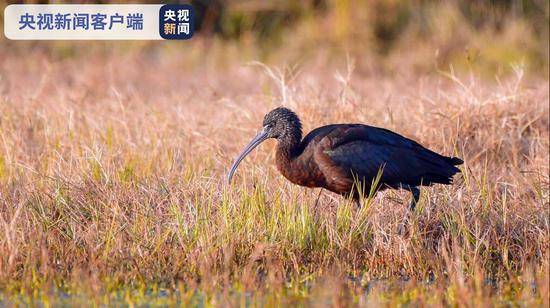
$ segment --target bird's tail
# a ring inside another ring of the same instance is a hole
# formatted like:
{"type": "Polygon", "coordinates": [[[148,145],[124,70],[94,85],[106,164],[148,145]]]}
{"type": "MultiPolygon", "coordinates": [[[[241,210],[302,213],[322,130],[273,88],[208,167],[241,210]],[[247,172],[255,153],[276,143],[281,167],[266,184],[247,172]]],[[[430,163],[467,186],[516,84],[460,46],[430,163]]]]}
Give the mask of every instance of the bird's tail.
{"type": "Polygon", "coordinates": [[[418,157],[422,160],[423,167],[422,167],[425,172],[422,177],[423,185],[429,185],[433,183],[447,184],[451,184],[453,179],[454,175],[461,172],[461,170],[455,166],[463,163],[462,159],[455,157],[449,157],[438,154],[434,152],[429,153],[435,153],[435,155],[425,155],[418,157]]]}
{"type": "Polygon", "coordinates": [[[457,157],[447,157],[447,159],[448,163],[449,163],[454,166],[460,165],[464,163],[465,162],[461,159],[457,157]]]}

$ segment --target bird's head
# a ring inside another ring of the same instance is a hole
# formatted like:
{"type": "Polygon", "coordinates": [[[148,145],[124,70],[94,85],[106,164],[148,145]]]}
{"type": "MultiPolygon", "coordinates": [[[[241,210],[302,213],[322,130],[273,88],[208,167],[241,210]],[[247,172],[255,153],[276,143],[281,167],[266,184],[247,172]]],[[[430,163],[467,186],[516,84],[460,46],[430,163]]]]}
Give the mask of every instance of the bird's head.
{"type": "Polygon", "coordinates": [[[301,129],[302,128],[301,123],[297,115],[289,109],[283,107],[279,107],[266,114],[263,121],[262,128],[258,133],[244,149],[234,162],[230,170],[228,177],[228,182],[230,183],[233,176],[236,171],[239,164],[254,148],[264,141],[270,138],[274,138],[281,142],[300,141],[302,132],[301,129]]]}

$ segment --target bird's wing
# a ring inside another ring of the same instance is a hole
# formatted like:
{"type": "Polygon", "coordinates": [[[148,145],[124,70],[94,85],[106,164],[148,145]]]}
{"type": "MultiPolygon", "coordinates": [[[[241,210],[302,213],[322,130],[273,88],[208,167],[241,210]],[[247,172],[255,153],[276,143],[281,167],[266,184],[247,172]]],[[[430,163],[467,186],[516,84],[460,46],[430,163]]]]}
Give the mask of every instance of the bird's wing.
{"type": "Polygon", "coordinates": [[[318,165],[329,182],[335,178],[356,177],[360,180],[372,181],[381,170],[382,174],[380,182],[393,187],[404,185],[420,185],[424,180],[428,185],[431,180],[435,182],[446,181],[449,177],[447,170],[450,166],[441,159],[444,157],[425,148],[414,141],[388,130],[364,125],[340,125],[324,136],[319,142],[316,158],[318,165]]]}
{"type": "Polygon", "coordinates": [[[422,147],[421,145],[414,141],[396,133],[386,129],[360,124],[347,124],[343,125],[338,125],[328,134],[325,137],[331,140],[332,148],[336,148],[347,143],[361,140],[362,141],[366,141],[373,144],[403,148],[409,148],[422,147]]]}
{"type": "Polygon", "coordinates": [[[349,172],[348,177],[356,177],[358,180],[372,182],[377,176],[380,171],[381,175],[380,181],[391,186],[397,186],[401,183],[416,176],[420,167],[418,161],[409,155],[410,150],[392,146],[385,146],[366,141],[359,140],[347,143],[332,149],[325,150],[324,153],[329,159],[331,164],[349,172]]]}

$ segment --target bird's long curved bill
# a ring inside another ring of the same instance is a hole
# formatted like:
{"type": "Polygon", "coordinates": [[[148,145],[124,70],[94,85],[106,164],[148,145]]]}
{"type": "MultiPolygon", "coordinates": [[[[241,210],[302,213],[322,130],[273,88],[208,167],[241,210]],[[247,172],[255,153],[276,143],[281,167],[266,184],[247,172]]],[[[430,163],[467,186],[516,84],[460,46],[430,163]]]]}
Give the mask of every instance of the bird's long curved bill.
{"type": "Polygon", "coordinates": [[[237,169],[238,166],[243,159],[257,146],[268,138],[268,133],[263,128],[251,141],[244,149],[241,153],[237,158],[231,167],[230,171],[228,175],[228,182],[231,183],[232,178],[237,169]]]}

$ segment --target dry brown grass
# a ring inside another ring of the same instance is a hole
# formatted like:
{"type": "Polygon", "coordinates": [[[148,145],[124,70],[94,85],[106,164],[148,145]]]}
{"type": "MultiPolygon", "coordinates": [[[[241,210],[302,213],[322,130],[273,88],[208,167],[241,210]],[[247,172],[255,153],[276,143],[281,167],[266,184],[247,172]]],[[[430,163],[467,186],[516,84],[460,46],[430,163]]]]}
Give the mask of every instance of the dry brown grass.
{"type": "Polygon", "coordinates": [[[39,300],[48,303],[60,301],[55,290],[86,295],[71,300],[136,303],[163,288],[166,303],[337,304],[507,304],[515,302],[548,306],[549,262],[549,86],[545,78],[523,77],[521,69],[503,80],[489,81],[470,76],[456,76],[449,71],[431,75],[402,74],[389,77],[369,70],[353,71],[352,60],[343,57],[339,65],[324,65],[322,57],[295,69],[259,64],[245,65],[207,44],[201,47],[118,50],[61,59],[36,49],[24,57],[4,49],[0,66],[0,289],[6,303],[39,300]],[[394,233],[409,197],[406,192],[381,192],[358,212],[346,200],[323,191],[316,207],[319,191],[293,186],[280,176],[273,165],[275,141],[263,146],[241,166],[234,187],[225,186],[225,173],[235,155],[259,127],[264,113],[283,103],[299,113],[307,131],[323,124],[338,122],[359,122],[386,127],[413,138],[432,149],[464,158],[463,174],[453,186],[424,188],[418,210],[413,216],[410,237],[400,238],[394,233]]]}

